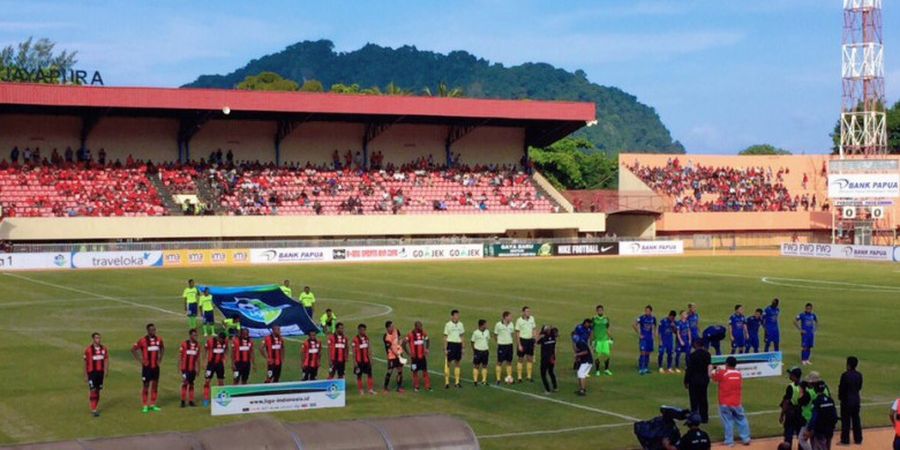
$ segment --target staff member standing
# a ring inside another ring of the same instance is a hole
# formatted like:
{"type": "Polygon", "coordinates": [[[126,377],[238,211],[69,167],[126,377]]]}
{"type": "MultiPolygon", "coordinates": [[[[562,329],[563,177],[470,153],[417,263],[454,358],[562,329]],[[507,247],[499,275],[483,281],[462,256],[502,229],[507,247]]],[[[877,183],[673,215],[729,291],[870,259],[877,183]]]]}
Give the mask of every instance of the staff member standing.
{"type": "Polygon", "coordinates": [[[853,356],[847,357],[846,370],[841,376],[838,389],[840,404],[841,430],[841,437],[840,441],[842,445],[850,445],[850,432],[852,427],[854,443],[858,445],[862,444],[863,439],[860,415],[861,401],[860,396],[860,392],[863,386],[863,377],[861,373],[857,371],[858,359],[853,356]]]}
{"type": "Polygon", "coordinates": [[[533,382],[533,370],[534,348],[536,333],[535,317],[531,315],[530,307],[526,306],[522,308],[522,315],[516,320],[515,324],[517,347],[518,351],[517,374],[517,382],[522,383],[523,367],[523,362],[526,367],[526,374],[529,382],[533,382]]]}
{"type": "Polygon", "coordinates": [[[311,319],[314,317],[314,306],[316,302],[316,297],[311,291],[309,286],[305,286],[303,292],[299,295],[298,300],[302,305],[305,308],[306,312],[311,319]]]}
{"type": "Polygon", "coordinates": [[[206,287],[198,297],[198,301],[203,318],[203,336],[206,337],[215,335],[215,324],[214,303],[213,298],[208,287],[206,287]]]}
{"type": "Polygon", "coordinates": [[[684,378],[684,382],[685,388],[689,390],[690,406],[692,411],[700,415],[701,423],[708,423],[708,387],[710,380],[708,370],[711,363],[711,355],[704,347],[702,339],[693,340],[694,351],[688,356],[684,378]]]}
{"type": "Polygon", "coordinates": [[[290,286],[290,280],[286,279],[283,281],[283,285],[279,287],[280,289],[287,297],[292,298],[292,289],[290,286]]]}
{"type": "Polygon", "coordinates": [[[713,371],[713,367],[709,368],[712,378],[718,385],[718,396],[719,412],[724,430],[724,444],[729,447],[734,445],[734,427],[737,426],[740,439],[744,445],[749,445],[751,440],[749,423],[742,405],[742,390],[743,378],[741,372],[736,369],[737,359],[730,355],[726,360],[725,368],[713,371]]]}
{"type": "Polygon", "coordinates": [[[188,287],[184,288],[182,296],[185,302],[185,311],[188,318],[188,323],[189,329],[193,329],[197,327],[198,303],[198,296],[199,292],[197,287],[196,287],[193,279],[188,279],[188,287]]]}
{"type": "Polygon", "coordinates": [[[450,388],[450,366],[454,365],[454,378],[456,387],[461,389],[460,378],[460,362],[462,358],[463,350],[462,341],[465,331],[463,324],[459,320],[459,311],[455,309],[451,311],[451,319],[445,325],[444,330],[445,352],[446,357],[444,369],[445,381],[445,388],[450,388]]]}

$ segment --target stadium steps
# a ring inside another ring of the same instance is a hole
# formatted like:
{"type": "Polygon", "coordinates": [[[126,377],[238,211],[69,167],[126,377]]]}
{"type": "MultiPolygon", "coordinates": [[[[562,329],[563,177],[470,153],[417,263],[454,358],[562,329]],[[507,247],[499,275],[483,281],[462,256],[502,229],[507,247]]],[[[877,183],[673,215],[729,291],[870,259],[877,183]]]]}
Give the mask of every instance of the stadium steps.
{"type": "Polygon", "coordinates": [[[203,203],[213,210],[216,215],[224,214],[228,211],[221,204],[220,198],[210,184],[207,178],[200,176],[193,179],[197,187],[198,198],[203,203]]]}
{"type": "Polygon", "coordinates": [[[183,215],[182,209],[175,201],[171,193],[162,181],[160,176],[158,174],[148,175],[148,178],[157,191],[163,204],[169,215],[178,216],[183,215]]]}
{"type": "Polygon", "coordinates": [[[552,205],[558,208],[559,212],[574,212],[574,207],[559,191],[555,189],[549,181],[542,175],[538,171],[534,171],[531,178],[532,183],[536,189],[537,193],[542,197],[550,201],[552,205]]]}

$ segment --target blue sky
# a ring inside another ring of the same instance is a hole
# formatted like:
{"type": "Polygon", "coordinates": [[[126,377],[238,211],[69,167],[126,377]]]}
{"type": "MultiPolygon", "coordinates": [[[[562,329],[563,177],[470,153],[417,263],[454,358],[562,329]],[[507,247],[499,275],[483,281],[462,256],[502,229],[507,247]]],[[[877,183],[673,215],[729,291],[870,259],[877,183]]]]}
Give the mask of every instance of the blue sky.
{"type": "MultiPolygon", "coordinates": [[[[294,0],[193,2],[189,1],[85,0],[80,1],[0,0],[0,46],[17,42],[30,35],[52,38],[63,48],[79,51],[79,67],[100,70],[108,85],[179,86],[201,74],[230,72],[253,58],[273,53],[296,41],[326,38],[335,42],[338,51],[354,50],[368,42],[391,46],[410,44],[419,48],[444,52],[459,49],[508,65],[532,61],[546,62],[571,70],[584,69],[592,81],[621,88],[657,110],[670,132],[692,153],[734,153],[753,143],[771,143],[798,153],[823,153],[831,146],[828,134],[840,111],[840,46],[842,21],[841,0],[569,0],[562,2],[530,0],[466,0],[448,3],[428,0],[311,2],[294,0]]],[[[888,102],[900,99],[900,11],[893,2],[887,2],[884,13],[888,102]]]]}

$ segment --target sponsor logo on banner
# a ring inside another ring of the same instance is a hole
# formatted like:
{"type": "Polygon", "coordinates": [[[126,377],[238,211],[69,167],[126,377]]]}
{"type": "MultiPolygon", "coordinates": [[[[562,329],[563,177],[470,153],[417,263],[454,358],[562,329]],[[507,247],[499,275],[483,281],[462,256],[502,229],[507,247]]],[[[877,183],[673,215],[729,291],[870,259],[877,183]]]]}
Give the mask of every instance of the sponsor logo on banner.
{"type": "Polygon", "coordinates": [[[332,251],[333,255],[333,259],[336,260],[345,260],[347,256],[347,254],[346,249],[342,248],[336,248],[332,251]]]}
{"type": "Polygon", "coordinates": [[[176,250],[163,252],[163,262],[164,266],[200,266],[219,265],[242,264],[249,263],[249,249],[204,249],[202,250],[176,250]]]}
{"type": "Polygon", "coordinates": [[[900,174],[892,173],[894,174],[832,174],[828,176],[828,198],[893,198],[900,197],[900,174]]]}
{"type": "Polygon", "coordinates": [[[483,253],[483,246],[479,244],[473,245],[446,245],[424,246],[412,246],[408,247],[408,255],[413,259],[456,259],[481,258],[483,253]]]}
{"type": "Polygon", "coordinates": [[[832,258],[833,246],[829,244],[813,244],[791,243],[783,243],[781,247],[781,254],[785,256],[816,257],[814,258],[832,258]]]}
{"type": "Polygon", "coordinates": [[[308,248],[283,248],[261,249],[250,249],[250,262],[254,264],[304,263],[305,262],[319,262],[332,260],[332,248],[325,248],[310,247],[308,248]]]}
{"type": "Polygon", "coordinates": [[[122,252],[78,252],[74,253],[71,259],[73,268],[123,268],[156,267],[163,266],[163,251],[124,251],[122,252]]]}
{"type": "Polygon", "coordinates": [[[736,369],[741,372],[743,378],[772,377],[782,376],[783,364],[782,356],[781,352],[767,352],[765,353],[758,353],[727,355],[713,355],[711,358],[711,364],[717,369],[725,369],[725,361],[728,356],[734,356],[737,360],[737,364],[736,369]]]}
{"type": "Polygon", "coordinates": [[[885,246],[867,246],[845,245],[841,247],[841,252],[839,257],[846,259],[881,261],[891,261],[893,248],[885,246]]]}
{"type": "Polygon", "coordinates": [[[343,407],[346,403],[345,381],[341,379],[299,382],[222,386],[214,386],[212,393],[213,401],[211,407],[211,415],[221,415],[263,413],[343,407]]]}
{"type": "Polygon", "coordinates": [[[893,258],[894,262],[900,262],[900,246],[896,246],[898,247],[894,247],[893,252],[893,258]]]}
{"type": "Polygon", "coordinates": [[[786,256],[808,257],[876,261],[898,261],[898,253],[897,248],[889,246],[838,245],[824,244],[811,244],[783,243],[781,246],[781,255],[786,256]]]}
{"type": "Polygon", "coordinates": [[[683,241],[676,240],[670,241],[623,241],[619,243],[619,254],[624,255],[675,255],[684,253],[684,248],[683,241]]]}
{"type": "Polygon", "coordinates": [[[590,244],[557,244],[556,247],[555,255],[560,256],[598,255],[615,255],[619,254],[619,243],[612,243],[590,244]]]}
{"type": "Polygon", "coordinates": [[[385,260],[396,260],[409,258],[410,254],[406,247],[374,247],[351,247],[346,249],[346,260],[366,261],[385,260]]]}
{"type": "Polygon", "coordinates": [[[0,253],[0,271],[27,270],[38,270],[67,269],[71,267],[70,261],[71,257],[71,253],[0,253]]]}
{"type": "Polygon", "coordinates": [[[485,246],[485,256],[502,257],[524,257],[551,256],[553,253],[553,244],[547,243],[541,244],[489,244],[485,246]]]}

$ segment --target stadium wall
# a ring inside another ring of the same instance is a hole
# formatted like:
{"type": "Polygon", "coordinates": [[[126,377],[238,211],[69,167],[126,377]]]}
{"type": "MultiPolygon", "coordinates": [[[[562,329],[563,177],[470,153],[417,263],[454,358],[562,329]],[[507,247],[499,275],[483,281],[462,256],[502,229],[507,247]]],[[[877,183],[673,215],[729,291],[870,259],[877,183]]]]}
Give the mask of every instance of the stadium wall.
{"type": "Polygon", "coordinates": [[[28,146],[33,149],[37,147],[41,149],[42,156],[49,157],[54,147],[58,149],[61,155],[66,147],[72,147],[74,151],[80,146],[79,135],[81,127],[81,119],[73,116],[4,115],[0,115],[0,157],[7,161],[9,157],[9,150],[18,145],[21,150],[28,146]]]}
{"type": "MultiPolygon", "coordinates": [[[[150,118],[143,118],[137,119],[131,118],[109,117],[100,120],[88,137],[87,146],[92,152],[95,159],[100,148],[104,148],[107,154],[107,161],[119,160],[125,162],[131,154],[135,159],[148,160],[156,162],[178,160],[178,150],[176,138],[178,130],[178,122],[172,119],[150,118]]],[[[73,149],[77,149],[78,145],[76,131],[73,149]]]]}
{"type": "MultiPolygon", "coordinates": [[[[332,163],[332,151],[337,150],[342,160],[345,152],[350,149],[354,154],[362,149],[362,137],[365,131],[365,125],[350,123],[310,122],[299,125],[285,138],[280,147],[282,163],[296,163],[303,166],[308,162],[314,165],[332,163]]],[[[269,148],[275,145],[270,143],[269,148]]]]}
{"type": "Polygon", "coordinates": [[[537,236],[543,231],[552,232],[554,236],[576,236],[580,233],[603,233],[605,229],[605,214],[566,214],[534,213],[530,214],[499,214],[360,216],[212,216],[114,217],[98,218],[84,217],[62,218],[6,218],[0,224],[0,239],[15,241],[55,241],[129,239],[182,239],[195,238],[210,239],[227,238],[276,237],[373,236],[508,235],[520,230],[537,236]]]}

